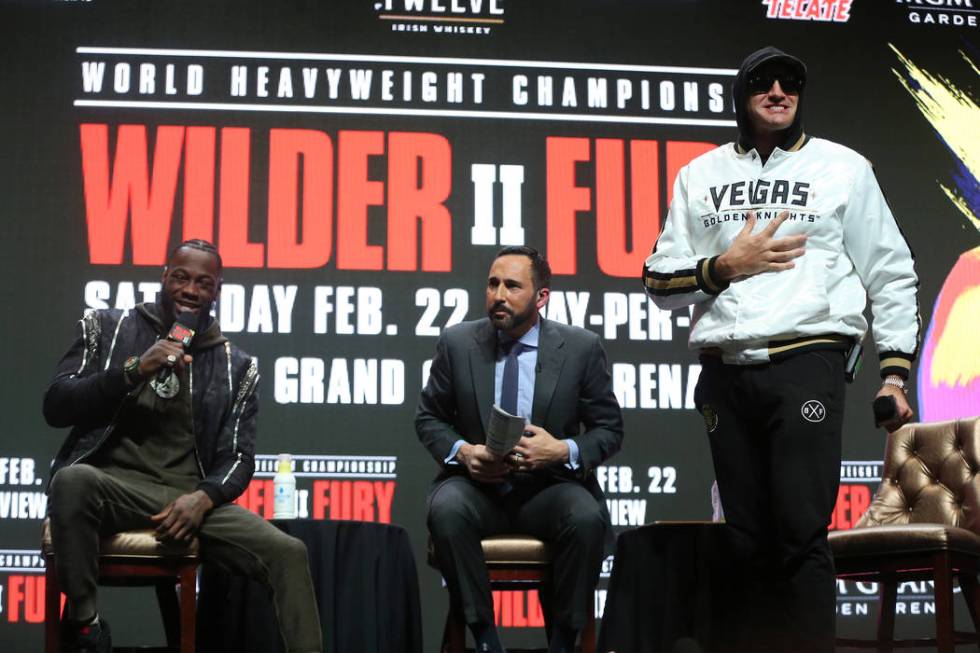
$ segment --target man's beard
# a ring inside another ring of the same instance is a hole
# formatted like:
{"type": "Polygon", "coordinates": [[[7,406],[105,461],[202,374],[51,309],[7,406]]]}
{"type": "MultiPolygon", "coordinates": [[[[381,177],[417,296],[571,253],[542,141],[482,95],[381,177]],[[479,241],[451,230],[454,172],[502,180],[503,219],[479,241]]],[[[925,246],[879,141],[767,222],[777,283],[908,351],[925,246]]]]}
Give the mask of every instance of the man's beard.
{"type": "MultiPolygon", "coordinates": [[[[170,295],[161,290],[159,295],[158,304],[160,308],[160,319],[164,324],[166,329],[169,330],[176,320],[178,315],[176,303],[170,295]]],[[[202,306],[196,316],[194,329],[195,333],[201,333],[210,325],[210,309],[207,310],[202,306]]]]}
{"type": "Polygon", "coordinates": [[[501,303],[496,303],[487,313],[496,329],[506,332],[511,331],[523,325],[533,318],[535,314],[535,305],[531,302],[525,310],[517,313],[513,312],[501,303]],[[493,312],[502,311],[506,312],[506,316],[502,318],[494,317],[493,312]]]}

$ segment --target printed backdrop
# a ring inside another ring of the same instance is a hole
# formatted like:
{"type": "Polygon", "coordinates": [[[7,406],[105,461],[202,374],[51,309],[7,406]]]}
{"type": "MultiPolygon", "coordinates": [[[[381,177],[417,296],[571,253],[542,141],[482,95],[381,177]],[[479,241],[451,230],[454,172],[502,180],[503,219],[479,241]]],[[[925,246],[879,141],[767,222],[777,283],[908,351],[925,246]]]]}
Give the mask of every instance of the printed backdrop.
{"type": "MultiPolygon", "coordinates": [[[[980,313],[977,1],[973,0],[536,0],[359,0],[337,1],[27,0],[0,4],[0,118],[5,366],[0,444],[0,649],[38,650],[43,618],[43,562],[37,553],[49,463],[66,432],[47,427],[40,414],[41,395],[82,311],[106,306],[127,308],[156,296],[167,250],[182,239],[201,236],[217,243],[225,260],[225,284],[217,313],[225,333],[257,358],[262,376],[258,473],[240,503],[269,517],[274,454],[289,451],[296,459],[301,517],[398,523],[409,531],[419,564],[426,643],[435,647],[447,602],[437,574],[425,567],[424,497],[436,467],[414,435],[413,414],[437,335],[448,325],[484,314],[483,284],[492,253],[505,244],[530,244],[544,250],[556,274],[547,317],[594,330],[602,336],[628,433],[622,452],[598,473],[617,530],[665,519],[709,519],[713,475],[702,424],[691,399],[700,367],[687,348],[689,313],[659,311],[643,296],[640,268],[659,232],[677,170],[693,157],[735,135],[730,84],[744,54],[770,43],[806,60],[811,74],[804,101],[807,132],[849,145],[869,158],[917,257],[924,341],[911,395],[920,416],[932,420],[980,413],[980,354],[974,332],[980,313]]],[[[873,429],[870,404],[878,383],[873,355],[849,393],[839,501],[832,528],[848,528],[860,517],[879,481],[884,433],[873,429]]],[[[107,591],[103,607],[121,643],[152,643],[162,637],[151,593],[107,591]]],[[[497,595],[498,620],[512,645],[541,640],[526,627],[542,623],[537,598],[516,592],[497,595]]],[[[878,602],[873,586],[840,584],[840,631],[869,634],[878,602]]],[[[933,603],[928,583],[901,588],[899,630],[931,629],[933,603]]],[[[604,606],[604,579],[595,597],[598,615],[604,606]]]]}

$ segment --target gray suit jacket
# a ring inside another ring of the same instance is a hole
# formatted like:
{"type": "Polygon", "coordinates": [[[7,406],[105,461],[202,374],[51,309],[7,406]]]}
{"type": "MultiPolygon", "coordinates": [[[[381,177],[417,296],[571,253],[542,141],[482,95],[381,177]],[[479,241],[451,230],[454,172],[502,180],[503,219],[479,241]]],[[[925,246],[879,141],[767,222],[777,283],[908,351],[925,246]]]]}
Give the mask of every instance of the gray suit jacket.
{"type": "MultiPolygon", "coordinates": [[[[545,473],[582,482],[603,505],[602,495],[594,476],[594,469],[618,451],[624,438],[621,410],[613,393],[604,351],[597,335],[587,330],[542,319],[540,325],[537,371],[533,398],[531,423],[545,429],[556,438],[571,438],[578,444],[581,467],[574,472],[563,465],[553,465],[545,473]]],[[[457,470],[446,469],[443,462],[459,437],[477,445],[485,442],[487,425],[494,398],[494,369],[497,347],[497,332],[488,318],[458,324],[445,330],[438,340],[428,381],[421,394],[416,415],[416,433],[441,468],[443,476],[457,470]]]]}

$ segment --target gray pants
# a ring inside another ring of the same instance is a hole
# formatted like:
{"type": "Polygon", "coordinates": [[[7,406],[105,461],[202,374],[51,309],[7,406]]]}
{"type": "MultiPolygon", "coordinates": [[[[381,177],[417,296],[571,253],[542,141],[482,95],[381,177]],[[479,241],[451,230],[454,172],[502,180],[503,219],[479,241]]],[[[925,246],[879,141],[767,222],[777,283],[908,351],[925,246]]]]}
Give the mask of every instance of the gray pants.
{"type": "MultiPolygon", "coordinates": [[[[99,538],[124,530],[152,528],[154,524],[149,518],[186,491],[155,484],[124,482],[91,465],[79,464],[60,469],[51,481],[49,514],[59,580],[75,618],[95,613],[99,538]]],[[[322,640],[317,606],[311,580],[306,547],[301,541],[282,532],[258,516],[235,504],[225,504],[215,508],[206,516],[198,533],[201,557],[205,561],[258,580],[269,588],[278,614],[281,634],[287,651],[322,651],[322,640]]]]}

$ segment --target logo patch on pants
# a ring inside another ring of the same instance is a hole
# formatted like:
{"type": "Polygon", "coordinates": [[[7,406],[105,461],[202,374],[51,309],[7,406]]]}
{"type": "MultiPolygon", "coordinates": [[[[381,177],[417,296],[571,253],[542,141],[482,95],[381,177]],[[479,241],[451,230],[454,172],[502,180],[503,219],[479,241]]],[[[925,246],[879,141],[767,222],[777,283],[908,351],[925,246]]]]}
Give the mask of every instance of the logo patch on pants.
{"type": "Polygon", "coordinates": [[[719,419],[716,411],[708,404],[704,404],[702,408],[702,413],[708,434],[712,432],[717,428],[719,419]]]}
{"type": "Polygon", "coordinates": [[[820,401],[814,400],[808,400],[801,406],[801,413],[804,419],[810,422],[815,423],[822,422],[826,415],[826,409],[820,401]]]}

